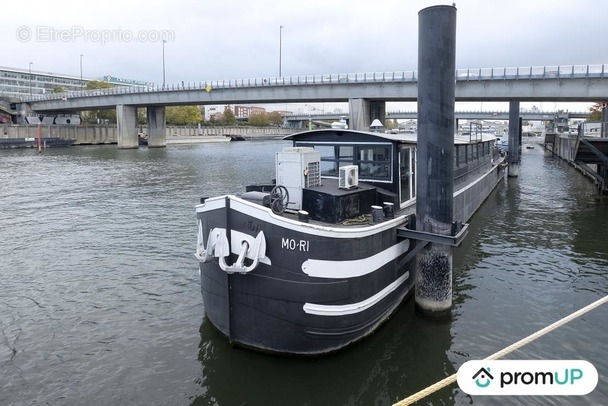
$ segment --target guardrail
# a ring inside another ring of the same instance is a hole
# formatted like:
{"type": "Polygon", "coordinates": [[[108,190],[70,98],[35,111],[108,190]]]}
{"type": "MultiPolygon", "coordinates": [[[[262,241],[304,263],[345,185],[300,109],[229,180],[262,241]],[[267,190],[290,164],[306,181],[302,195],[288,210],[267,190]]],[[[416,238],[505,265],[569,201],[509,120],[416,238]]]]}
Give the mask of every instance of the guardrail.
{"type": "Polygon", "coordinates": [[[587,122],[579,124],[578,131],[578,138],[608,138],[608,122],[587,122]]]}
{"type": "MultiPolygon", "coordinates": [[[[104,89],[73,91],[63,93],[36,95],[24,102],[64,99],[80,97],[90,97],[111,95],[193,90],[210,91],[214,89],[248,88],[257,87],[272,87],[341,84],[392,83],[403,83],[416,82],[418,77],[417,71],[398,71],[394,72],[379,72],[307,75],[298,76],[238,79],[198,82],[184,82],[145,87],[141,86],[119,87],[104,89]]],[[[583,65],[495,68],[457,69],[456,74],[456,81],[514,80],[551,79],[567,79],[608,78],[608,65],[583,65]]]]}
{"type": "MultiPolygon", "coordinates": [[[[283,116],[288,119],[307,119],[311,118],[315,119],[332,118],[342,116],[347,117],[349,112],[335,113],[320,113],[312,112],[310,113],[296,113],[283,116]]],[[[541,117],[546,116],[550,116],[552,117],[558,114],[566,114],[578,116],[589,116],[589,111],[539,111],[531,111],[521,108],[520,113],[524,115],[541,117]]],[[[477,114],[485,116],[508,115],[509,111],[501,111],[497,110],[493,111],[467,110],[457,110],[454,114],[477,114]]],[[[417,111],[413,110],[409,111],[386,111],[386,118],[391,118],[397,115],[416,115],[417,111]]]]}
{"type": "MultiPolygon", "coordinates": [[[[555,110],[545,111],[531,111],[524,108],[520,108],[520,113],[528,114],[533,115],[545,115],[567,114],[583,115],[581,114],[589,115],[589,111],[559,111],[555,110]]],[[[456,114],[465,114],[472,113],[476,114],[478,113],[491,115],[494,114],[507,114],[510,112],[503,110],[463,110],[459,110],[461,109],[455,111],[456,114]]],[[[415,114],[417,110],[412,110],[410,111],[391,111],[390,114],[415,114]]],[[[387,111],[387,116],[389,113],[387,111]]],[[[332,115],[336,115],[335,113],[332,115]]]]}

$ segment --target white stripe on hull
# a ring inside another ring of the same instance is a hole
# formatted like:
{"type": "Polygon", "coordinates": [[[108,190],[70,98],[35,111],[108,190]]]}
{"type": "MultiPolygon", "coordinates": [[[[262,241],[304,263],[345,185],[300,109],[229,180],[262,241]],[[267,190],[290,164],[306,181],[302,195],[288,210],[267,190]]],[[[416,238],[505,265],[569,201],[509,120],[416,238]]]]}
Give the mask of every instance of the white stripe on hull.
{"type": "Polygon", "coordinates": [[[406,252],[409,248],[410,244],[409,240],[404,240],[379,253],[363,259],[338,261],[308,259],[302,265],[302,271],[312,277],[339,279],[357,277],[369,274],[377,270],[389,262],[394,260],[406,252]]]}
{"type": "Polygon", "coordinates": [[[407,272],[382,290],[376,294],[363,301],[356,303],[344,305],[324,305],[309,303],[304,304],[303,309],[305,313],[322,316],[340,316],[349,315],[361,312],[372,307],[385,297],[398,288],[409,278],[409,272],[407,272]]]}

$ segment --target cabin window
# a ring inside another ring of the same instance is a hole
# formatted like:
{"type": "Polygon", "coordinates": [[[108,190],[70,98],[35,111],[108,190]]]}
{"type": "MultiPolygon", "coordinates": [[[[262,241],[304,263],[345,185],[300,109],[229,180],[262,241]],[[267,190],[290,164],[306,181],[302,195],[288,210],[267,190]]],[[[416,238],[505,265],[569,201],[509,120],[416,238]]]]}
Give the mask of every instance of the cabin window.
{"type": "Polygon", "coordinates": [[[321,162],[321,176],[333,176],[337,177],[339,174],[339,167],[353,164],[354,156],[354,147],[346,145],[315,145],[314,148],[320,152],[321,162]]]}
{"type": "Polygon", "coordinates": [[[355,163],[359,166],[359,178],[363,179],[380,180],[390,180],[390,148],[387,146],[362,146],[358,148],[357,159],[355,163]]]}
{"type": "Polygon", "coordinates": [[[359,168],[359,179],[363,181],[367,180],[376,181],[390,181],[392,177],[391,154],[392,149],[390,145],[341,145],[323,144],[297,143],[296,146],[312,146],[320,153],[321,163],[321,175],[328,177],[339,177],[339,167],[350,165],[357,165],[359,168]]]}
{"type": "Polygon", "coordinates": [[[461,166],[465,166],[467,163],[467,145],[460,145],[458,146],[459,154],[459,165],[461,166]]]}
{"type": "Polygon", "coordinates": [[[416,149],[413,147],[401,147],[399,154],[400,180],[400,200],[402,204],[415,198],[416,190],[416,178],[415,174],[416,162],[416,149]]]}
{"type": "Polygon", "coordinates": [[[339,166],[336,160],[335,151],[335,147],[332,145],[315,145],[314,148],[320,152],[321,164],[321,175],[330,176],[338,176],[338,168],[339,166]]]}

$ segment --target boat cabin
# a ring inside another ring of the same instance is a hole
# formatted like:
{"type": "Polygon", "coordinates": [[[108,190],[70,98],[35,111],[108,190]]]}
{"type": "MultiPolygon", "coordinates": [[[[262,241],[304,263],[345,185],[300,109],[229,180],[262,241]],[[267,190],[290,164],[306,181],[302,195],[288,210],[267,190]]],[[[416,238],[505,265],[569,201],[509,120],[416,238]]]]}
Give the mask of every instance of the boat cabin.
{"type": "Polygon", "coordinates": [[[324,129],[316,131],[299,133],[284,138],[293,141],[293,147],[309,147],[320,153],[320,174],[322,179],[340,181],[340,167],[356,167],[358,181],[356,185],[348,184],[342,188],[358,188],[361,182],[376,188],[383,199],[387,199],[398,207],[415,202],[415,167],[416,137],[412,134],[391,134],[362,132],[350,130],[334,131],[324,129]]]}
{"type": "MultiPolygon", "coordinates": [[[[293,134],[284,138],[293,141],[293,145],[276,154],[276,185],[285,186],[289,195],[288,210],[304,211],[310,219],[335,224],[353,217],[369,214],[374,206],[383,206],[387,203],[396,209],[415,203],[415,134],[395,134],[371,133],[342,129],[322,129],[293,134]]],[[[267,186],[247,186],[247,193],[240,197],[263,202],[264,196],[250,192],[266,192],[270,190],[267,186]]]]}
{"type": "MultiPolygon", "coordinates": [[[[406,133],[391,134],[365,132],[341,129],[321,129],[293,134],[284,138],[293,142],[293,146],[285,148],[276,154],[276,183],[272,185],[250,185],[242,198],[267,205],[272,197],[264,196],[258,192],[268,192],[274,186],[284,186],[289,196],[288,211],[304,211],[310,219],[330,223],[339,223],[347,219],[371,213],[373,206],[385,207],[389,205],[395,212],[414,205],[416,200],[416,134],[406,133]]],[[[454,149],[455,187],[477,168],[490,161],[494,139],[471,142],[457,141],[454,149]]]]}

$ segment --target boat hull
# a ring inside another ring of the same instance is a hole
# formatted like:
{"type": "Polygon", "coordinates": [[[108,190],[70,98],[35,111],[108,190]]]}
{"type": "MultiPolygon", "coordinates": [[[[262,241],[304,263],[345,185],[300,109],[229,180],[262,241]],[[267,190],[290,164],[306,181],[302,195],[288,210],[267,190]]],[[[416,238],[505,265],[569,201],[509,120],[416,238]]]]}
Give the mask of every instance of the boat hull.
{"type": "MultiPolygon", "coordinates": [[[[399,305],[413,290],[416,278],[416,253],[428,243],[427,234],[407,232],[404,228],[414,228],[415,195],[416,163],[415,139],[401,136],[332,129],[307,132],[290,136],[295,145],[276,154],[276,182],[271,185],[252,185],[240,196],[223,196],[211,198],[197,206],[198,236],[196,255],[200,263],[201,288],[207,318],[234,344],[272,352],[303,355],[318,355],[338,350],[370,334],[396,310],[399,305]],[[375,223],[352,225],[362,218],[369,222],[371,217],[375,223]],[[352,169],[353,176],[348,178],[346,169],[338,172],[337,167],[352,169]],[[359,182],[358,171],[370,178],[359,182]],[[346,189],[347,180],[357,187],[346,189]],[[283,212],[291,204],[291,214],[283,212]]],[[[504,177],[504,158],[494,146],[494,138],[455,142],[453,214],[456,223],[467,221],[504,177]]]]}
{"type": "Polygon", "coordinates": [[[225,230],[230,237],[231,255],[225,260],[230,263],[237,260],[240,242],[245,234],[250,240],[262,229],[266,245],[265,256],[254,269],[246,273],[228,272],[221,267],[219,257],[200,263],[201,288],[205,310],[209,319],[232,343],[271,352],[306,355],[322,354],[340,349],[368,335],[390,316],[413,288],[415,277],[412,260],[415,256],[415,247],[408,240],[397,237],[396,228],[405,222],[405,216],[377,225],[349,228],[321,227],[282,218],[261,206],[256,206],[235,197],[223,197],[197,207],[199,230],[203,244],[215,230],[225,230]]]}

